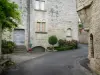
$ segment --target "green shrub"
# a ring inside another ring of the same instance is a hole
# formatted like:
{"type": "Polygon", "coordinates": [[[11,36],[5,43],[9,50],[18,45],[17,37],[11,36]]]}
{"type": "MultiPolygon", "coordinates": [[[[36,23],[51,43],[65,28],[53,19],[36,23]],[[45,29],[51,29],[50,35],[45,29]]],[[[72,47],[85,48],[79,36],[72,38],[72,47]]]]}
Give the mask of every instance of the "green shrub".
{"type": "Polygon", "coordinates": [[[77,49],[78,45],[77,41],[75,40],[69,41],[60,39],[58,42],[58,47],[54,49],[56,49],[58,51],[62,51],[74,49],[77,49]]]}
{"type": "Polygon", "coordinates": [[[10,41],[2,40],[2,53],[5,54],[13,53],[15,46],[16,46],[14,42],[10,41]]]}
{"type": "Polygon", "coordinates": [[[65,49],[65,47],[59,47],[54,49],[58,50],[56,51],[64,51],[65,49]]]}
{"type": "Polygon", "coordinates": [[[58,45],[60,46],[64,46],[66,42],[66,40],[64,40],[60,39],[59,41],[58,39],[58,45]]]}
{"type": "Polygon", "coordinates": [[[56,44],[58,40],[56,36],[50,36],[48,40],[49,44],[51,45],[55,45],[56,44]]]}

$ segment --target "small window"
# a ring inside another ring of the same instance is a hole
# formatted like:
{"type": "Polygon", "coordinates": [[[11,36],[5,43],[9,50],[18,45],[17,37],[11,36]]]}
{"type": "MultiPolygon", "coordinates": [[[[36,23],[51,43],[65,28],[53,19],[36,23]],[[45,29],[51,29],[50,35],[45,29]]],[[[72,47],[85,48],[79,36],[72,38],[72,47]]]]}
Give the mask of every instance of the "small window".
{"type": "Polygon", "coordinates": [[[71,28],[68,28],[67,31],[67,37],[71,37],[72,36],[72,32],[71,28]]]}
{"type": "Polygon", "coordinates": [[[36,32],[46,32],[46,22],[37,22],[36,29],[37,29],[36,32]]]}
{"type": "Polygon", "coordinates": [[[38,0],[36,0],[35,6],[38,11],[40,6],[40,1],[38,0]]]}
{"type": "Polygon", "coordinates": [[[35,7],[36,10],[45,10],[45,1],[37,0],[36,0],[35,7]]]}
{"type": "Polygon", "coordinates": [[[42,1],[41,4],[41,10],[45,10],[45,7],[44,9],[45,5],[45,1],[42,1]]]}

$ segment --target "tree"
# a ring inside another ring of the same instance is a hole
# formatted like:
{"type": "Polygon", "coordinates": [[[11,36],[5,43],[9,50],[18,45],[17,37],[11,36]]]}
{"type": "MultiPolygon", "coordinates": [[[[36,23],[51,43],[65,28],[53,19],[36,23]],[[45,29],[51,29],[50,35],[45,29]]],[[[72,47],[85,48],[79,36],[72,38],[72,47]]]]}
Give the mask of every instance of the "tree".
{"type": "Polygon", "coordinates": [[[7,29],[5,28],[11,29],[17,27],[19,22],[20,22],[20,13],[18,9],[18,5],[13,2],[11,2],[8,0],[0,0],[0,24],[2,27],[2,29],[7,29]]]}
{"type": "MultiPolygon", "coordinates": [[[[1,31],[5,30],[6,29],[12,30],[13,28],[17,27],[20,22],[20,11],[19,12],[18,5],[13,2],[10,2],[9,0],[0,0],[0,27],[1,27],[1,31]]],[[[1,33],[0,35],[2,35],[1,33]]],[[[0,38],[2,38],[2,36],[0,38]]],[[[0,41],[1,42],[1,40],[0,41]]],[[[2,32],[1,32],[2,33],[2,32]]],[[[1,50],[0,51],[1,51],[1,50]]]]}
{"type": "Polygon", "coordinates": [[[50,36],[48,40],[49,44],[52,45],[54,51],[54,46],[57,42],[58,40],[56,36],[50,36]]]}

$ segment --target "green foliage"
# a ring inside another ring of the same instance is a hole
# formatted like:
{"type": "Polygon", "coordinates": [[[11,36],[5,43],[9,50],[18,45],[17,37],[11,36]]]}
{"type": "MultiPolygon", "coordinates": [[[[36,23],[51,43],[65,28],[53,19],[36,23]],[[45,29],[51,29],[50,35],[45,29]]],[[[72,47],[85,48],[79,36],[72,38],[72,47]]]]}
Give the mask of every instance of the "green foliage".
{"type": "Polygon", "coordinates": [[[2,40],[2,53],[5,54],[13,53],[15,46],[16,46],[14,42],[10,41],[2,40]]]}
{"type": "Polygon", "coordinates": [[[83,24],[79,24],[79,28],[83,28],[83,24]]]}
{"type": "Polygon", "coordinates": [[[20,13],[18,9],[18,5],[13,2],[12,4],[9,0],[0,0],[0,25],[1,25],[3,30],[6,29],[10,29],[10,31],[13,27],[14,28],[18,26],[18,23],[20,23],[20,13]]]}
{"type": "Polygon", "coordinates": [[[48,40],[49,44],[54,45],[56,44],[58,40],[56,36],[50,36],[48,40]]]}
{"type": "Polygon", "coordinates": [[[66,42],[66,40],[64,40],[60,39],[59,41],[58,39],[58,45],[60,46],[64,46],[66,42]]]}
{"type": "Polygon", "coordinates": [[[58,42],[58,47],[53,47],[58,51],[62,51],[74,49],[77,49],[78,45],[77,41],[75,40],[69,41],[60,39],[58,42]]]}

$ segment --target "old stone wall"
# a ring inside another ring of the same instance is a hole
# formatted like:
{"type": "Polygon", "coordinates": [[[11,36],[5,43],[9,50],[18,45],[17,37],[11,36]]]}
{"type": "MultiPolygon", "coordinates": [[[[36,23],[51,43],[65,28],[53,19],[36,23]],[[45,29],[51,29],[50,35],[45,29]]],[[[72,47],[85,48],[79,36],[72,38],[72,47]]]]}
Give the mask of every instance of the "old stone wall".
{"type": "MultiPolygon", "coordinates": [[[[32,47],[38,46],[42,46],[46,48],[49,44],[48,43],[48,37],[52,35],[56,35],[58,38],[59,39],[63,39],[72,40],[70,39],[78,40],[78,16],[76,10],[76,1],[74,0],[44,0],[45,2],[45,9],[44,11],[38,10],[35,9],[35,2],[36,4],[35,0],[30,0],[30,4],[28,4],[28,0],[11,0],[15,2],[19,5],[19,9],[20,9],[22,13],[21,16],[22,20],[22,24],[20,25],[19,25],[18,29],[25,29],[25,45],[28,46],[28,44],[32,44],[32,47]],[[45,32],[37,32],[37,22],[45,22],[46,24],[45,28],[46,28],[45,32]],[[68,35],[69,33],[68,29],[69,31],[70,29],[70,36],[68,35]],[[30,13],[29,11],[30,8],[30,13]],[[30,15],[30,19],[29,17],[30,15]],[[30,28],[29,27],[30,24],[30,28]],[[30,31],[28,30],[30,29],[30,31]],[[31,40],[28,40],[29,39],[31,40]]],[[[10,36],[13,42],[13,34],[14,34],[12,30],[11,36],[10,36]]]]}
{"type": "Polygon", "coordinates": [[[79,42],[83,44],[88,44],[88,32],[83,29],[82,29],[80,33],[79,31],[79,42]]]}
{"type": "Polygon", "coordinates": [[[71,31],[71,34],[72,32],[71,37],[73,39],[78,40],[78,16],[76,10],[76,1],[74,0],[65,0],[67,1],[63,0],[55,0],[57,1],[52,0],[48,0],[48,7],[47,5],[48,9],[47,13],[48,15],[48,23],[47,21],[48,26],[49,30],[48,28],[49,36],[52,35],[58,35],[56,36],[60,39],[66,39],[70,37],[67,37],[67,35],[68,31],[67,31],[70,27],[71,31]]]}
{"type": "MultiPolygon", "coordinates": [[[[91,2],[87,4],[86,2],[87,5],[85,7],[84,5],[82,9],[78,9],[78,13],[83,12],[81,11],[85,11],[85,13],[81,14],[79,14],[80,18],[82,15],[86,15],[85,18],[82,18],[80,19],[85,22],[83,23],[87,25],[88,23],[89,26],[89,56],[88,54],[90,61],[90,67],[97,72],[99,72],[100,74],[100,24],[99,26],[100,22],[99,19],[100,21],[100,8],[99,10],[100,4],[100,0],[86,0],[87,2],[91,2]]],[[[78,6],[80,4],[81,5],[86,3],[83,2],[78,2],[80,0],[77,0],[77,2],[78,6]]],[[[79,6],[76,7],[79,8],[79,6]]]]}
{"type": "Polygon", "coordinates": [[[64,1],[60,0],[45,0],[45,11],[36,11],[35,8],[34,3],[35,5],[35,0],[33,0],[33,11],[31,15],[32,16],[31,19],[31,31],[35,30],[35,32],[32,32],[31,35],[31,39],[33,42],[33,46],[40,45],[44,46],[45,47],[49,45],[48,42],[48,37],[52,35],[56,35],[58,39],[67,39],[67,40],[71,39],[78,40],[78,16],[76,10],[76,1],[74,0],[65,0],[67,1],[63,0],[64,1]],[[40,34],[42,33],[35,33],[36,31],[36,25],[37,21],[41,21],[39,22],[43,21],[46,22],[46,33],[42,34],[44,33],[40,34]],[[69,37],[67,37],[69,27],[71,30],[71,36],[69,37]]]}
{"type": "MultiPolygon", "coordinates": [[[[18,4],[19,9],[21,14],[21,22],[16,29],[24,29],[25,31],[25,44],[27,48],[28,46],[28,29],[27,25],[28,27],[27,18],[27,13],[28,15],[27,6],[27,0],[9,0],[12,2],[16,2],[14,3],[18,4]]],[[[7,30],[3,32],[2,36],[3,38],[2,39],[10,41],[14,41],[14,30],[13,28],[12,32],[7,31],[7,30]]]]}

